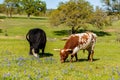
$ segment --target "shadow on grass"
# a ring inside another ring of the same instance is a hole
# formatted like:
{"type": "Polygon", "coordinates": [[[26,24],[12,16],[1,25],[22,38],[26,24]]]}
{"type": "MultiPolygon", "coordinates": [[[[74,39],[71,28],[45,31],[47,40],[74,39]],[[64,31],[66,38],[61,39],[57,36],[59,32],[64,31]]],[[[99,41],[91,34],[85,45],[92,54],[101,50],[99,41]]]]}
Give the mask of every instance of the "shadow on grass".
{"type": "Polygon", "coordinates": [[[17,17],[12,17],[0,16],[0,19],[10,18],[11,19],[29,19],[42,20],[48,20],[48,18],[46,17],[28,17],[30,18],[26,17],[21,17],[23,16],[17,17]]]}
{"type": "MultiPolygon", "coordinates": [[[[79,59],[78,62],[81,62],[88,61],[88,59],[79,59]]],[[[93,63],[95,61],[101,60],[99,59],[93,59],[93,63]]]]}
{"type": "Polygon", "coordinates": [[[0,29],[0,33],[3,33],[2,29],[0,29]]]}
{"type": "Polygon", "coordinates": [[[98,36],[111,36],[111,34],[107,32],[101,31],[91,31],[94,33],[98,36]]]}
{"type": "Polygon", "coordinates": [[[41,54],[43,53],[39,53],[39,57],[41,58],[44,57],[49,57],[54,55],[50,53],[44,53],[44,55],[41,54]]]}
{"type": "MultiPolygon", "coordinates": [[[[105,36],[110,36],[112,35],[108,32],[102,31],[97,30],[99,31],[91,30],[89,30],[89,31],[94,33],[98,36],[102,36],[100,37],[105,36]]],[[[78,33],[87,32],[87,30],[84,30],[82,29],[78,31],[78,33]]]]}
{"type": "MultiPolygon", "coordinates": [[[[61,36],[65,36],[70,35],[70,30],[63,30],[59,31],[54,31],[53,33],[56,35],[61,36]]],[[[92,32],[96,34],[98,36],[102,36],[100,37],[105,36],[111,36],[111,34],[107,32],[103,31],[98,31],[100,30],[97,31],[93,30],[89,30],[90,32],[92,32]]],[[[88,30],[85,30],[82,29],[80,30],[76,33],[80,33],[87,32],[88,30]]]]}
{"type": "Polygon", "coordinates": [[[41,17],[37,18],[33,17],[29,19],[41,20],[47,20],[49,19],[45,17],[41,17]]]}
{"type": "MultiPolygon", "coordinates": [[[[11,19],[28,19],[41,20],[47,20],[49,18],[43,17],[28,17],[30,18],[26,17],[11,17],[11,19]]],[[[9,16],[9,18],[10,18],[10,17],[9,16]]]]}
{"type": "MultiPolygon", "coordinates": [[[[78,61],[73,60],[73,62],[91,62],[87,60],[89,59],[78,59],[78,61]]],[[[65,63],[71,63],[70,60],[66,60],[65,63]]],[[[93,62],[100,60],[101,59],[93,59],[93,62]]]]}
{"type": "Polygon", "coordinates": [[[0,19],[5,19],[7,17],[5,16],[0,16],[0,19]]]}
{"type": "Polygon", "coordinates": [[[61,36],[65,36],[70,35],[70,30],[62,30],[58,31],[54,31],[53,33],[56,35],[61,36]]]}

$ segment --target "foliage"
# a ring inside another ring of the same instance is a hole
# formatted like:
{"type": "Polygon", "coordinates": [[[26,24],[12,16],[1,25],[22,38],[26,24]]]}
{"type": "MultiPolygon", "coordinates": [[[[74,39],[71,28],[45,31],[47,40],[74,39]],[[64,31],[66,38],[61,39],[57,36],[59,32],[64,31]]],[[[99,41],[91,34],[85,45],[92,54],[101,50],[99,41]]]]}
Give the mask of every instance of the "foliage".
{"type": "Polygon", "coordinates": [[[16,0],[15,1],[13,0],[5,0],[4,3],[6,7],[6,12],[7,16],[13,17],[12,16],[12,14],[16,4],[15,3],[16,0]]]}
{"type": "Polygon", "coordinates": [[[102,0],[102,2],[103,2],[106,9],[109,13],[110,14],[113,12],[118,12],[119,14],[120,10],[120,0],[102,0]]]}
{"type": "Polygon", "coordinates": [[[35,13],[44,12],[45,14],[46,8],[46,3],[41,1],[42,0],[23,0],[23,4],[26,14],[27,12],[27,14],[29,18],[31,14],[35,13]]]}
{"type": "Polygon", "coordinates": [[[109,16],[106,15],[108,14],[104,12],[101,8],[98,7],[97,6],[95,11],[94,14],[93,13],[90,19],[90,23],[95,26],[99,28],[99,29],[103,29],[103,26],[113,25],[112,24],[111,20],[109,16]]]}
{"type": "Polygon", "coordinates": [[[5,8],[4,4],[0,4],[0,13],[4,13],[5,12],[5,8]]]}
{"type": "Polygon", "coordinates": [[[46,11],[46,3],[44,1],[38,0],[5,0],[4,3],[6,5],[7,15],[11,14],[10,15],[11,18],[14,11],[15,12],[18,14],[20,14],[25,11],[27,14],[29,18],[30,16],[30,15],[34,14],[38,14],[38,16],[40,12],[43,13],[47,12],[46,11]]]}
{"type": "Polygon", "coordinates": [[[65,3],[61,3],[57,10],[53,11],[53,13],[51,15],[51,23],[55,24],[53,25],[66,24],[68,27],[69,25],[72,29],[72,33],[75,33],[78,29],[78,28],[87,26],[84,24],[87,23],[87,20],[92,12],[93,8],[89,3],[83,0],[70,0],[70,1],[65,3]]]}
{"type": "Polygon", "coordinates": [[[56,26],[62,24],[64,24],[71,27],[72,31],[72,33],[75,33],[79,28],[83,28],[86,29],[89,25],[90,24],[94,25],[99,28],[101,29],[102,27],[103,26],[109,23],[108,21],[110,20],[106,20],[107,16],[107,15],[104,14],[106,13],[101,10],[103,9],[98,9],[95,11],[94,11],[92,6],[91,6],[89,2],[82,0],[71,0],[68,2],[64,3],[60,3],[59,7],[51,13],[50,20],[51,18],[51,23],[56,26]]]}

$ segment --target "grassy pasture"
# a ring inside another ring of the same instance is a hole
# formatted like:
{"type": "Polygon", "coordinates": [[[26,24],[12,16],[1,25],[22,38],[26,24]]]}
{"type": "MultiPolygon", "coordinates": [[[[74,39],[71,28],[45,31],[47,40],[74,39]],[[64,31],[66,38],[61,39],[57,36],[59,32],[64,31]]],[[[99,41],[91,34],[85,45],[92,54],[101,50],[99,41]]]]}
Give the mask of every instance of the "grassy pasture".
{"type": "MultiPolygon", "coordinates": [[[[120,43],[116,41],[117,36],[120,31],[120,21],[114,22],[113,26],[108,27],[104,29],[105,32],[95,29],[94,30],[95,33],[99,35],[97,41],[95,48],[94,62],[88,62],[87,59],[87,52],[83,53],[81,50],[78,54],[79,61],[77,62],[72,62],[74,63],[67,62],[62,64],[60,62],[59,52],[54,51],[53,49],[56,48],[63,48],[65,41],[61,41],[60,39],[64,37],[68,36],[69,30],[68,32],[69,28],[67,27],[52,27],[49,23],[48,18],[37,18],[33,17],[29,19],[28,19],[24,17],[16,17],[12,18],[3,18],[1,22],[0,23],[0,70],[0,80],[120,80],[120,43]],[[29,29],[34,28],[36,27],[41,28],[46,32],[48,41],[46,46],[45,53],[46,53],[44,57],[36,58],[32,56],[28,55],[29,49],[29,45],[25,38],[25,36],[29,29]]],[[[70,55],[67,60],[68,61],[70,60],[70,55]]]]}

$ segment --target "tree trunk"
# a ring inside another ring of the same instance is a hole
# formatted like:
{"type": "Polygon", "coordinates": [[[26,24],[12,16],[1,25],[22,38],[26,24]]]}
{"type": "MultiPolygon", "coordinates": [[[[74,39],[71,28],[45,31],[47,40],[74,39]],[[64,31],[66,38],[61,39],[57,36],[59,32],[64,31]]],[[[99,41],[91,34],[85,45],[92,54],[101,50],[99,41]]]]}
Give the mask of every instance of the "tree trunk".
{"type": "Polygon", "coordinates": [[[10,8],[10,17],[12,17],[12,8],[10,8]]]}
{"type": "Polygon", "coordinates": [[[76,32],[75,28],[73,26],[72,28],[72,34],[75,34],[76,32]]]}
{"type": "Polygon", "coordinates": [[[6,13],[7,17],[9,17],[9,12],[7,8],[6,13]]]}
{"type": "Polygon", "coordinates": [[[29,13],[28,13],[27,17],[28,15],[28,17],[29,19],[31,14],[29,13]]]}
{"type": "Polygon", "coordinates": [[[14,8],[12,7],[10,7],[9,12],[9,16],[12,17],[12,15],[14,8]]]}

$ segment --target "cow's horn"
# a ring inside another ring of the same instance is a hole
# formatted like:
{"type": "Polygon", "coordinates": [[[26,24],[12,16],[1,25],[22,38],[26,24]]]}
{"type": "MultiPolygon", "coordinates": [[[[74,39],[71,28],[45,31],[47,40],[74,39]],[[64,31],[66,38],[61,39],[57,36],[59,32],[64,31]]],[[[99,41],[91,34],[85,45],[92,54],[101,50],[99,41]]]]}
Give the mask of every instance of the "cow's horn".
{"type": "Polygon", "coordinates": [[[72,49],[67,49],[64,51],[72,51],[72,49]]]}
{"type": "Polygon", "coordinates": [[[60,49],[52,49],[55,51],[60,51],[60,49]]]}
{"type": "Polygon", "coordinates": [[[34,49],[32,49],[32,52],[35,57],[38,57],[37,52],[36,54],[34,49]]]}

